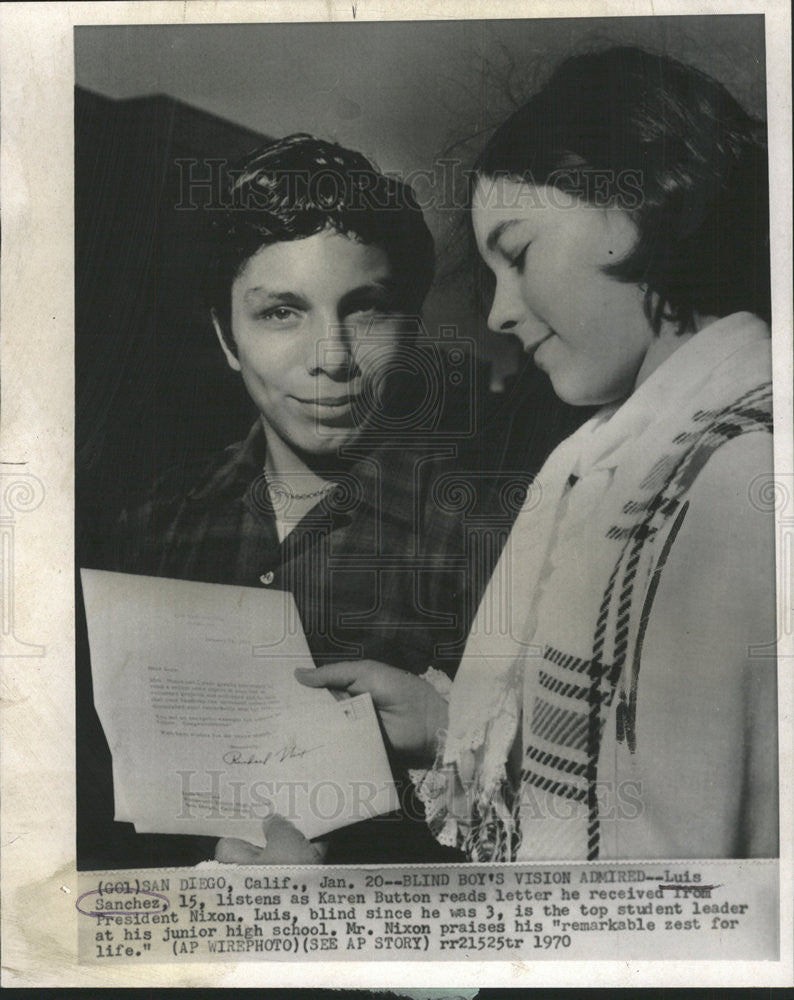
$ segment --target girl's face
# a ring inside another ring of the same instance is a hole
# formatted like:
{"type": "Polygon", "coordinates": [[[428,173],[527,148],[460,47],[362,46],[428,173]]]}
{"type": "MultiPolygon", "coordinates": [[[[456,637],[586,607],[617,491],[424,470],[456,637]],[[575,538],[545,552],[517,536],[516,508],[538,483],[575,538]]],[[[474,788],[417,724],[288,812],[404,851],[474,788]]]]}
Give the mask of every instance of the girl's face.
{"type": "Polygon", "coordinates": [[[655,337],[643,309],[643,293],[637,285],[620,282],[603,273],[603,267],[617,262],[633,248],[637,233],[628,215],[620,210],[592,206],[556,188],[532,186],[507,179],[481,177],[472,204],[473,227],[480,255],[496,277],[496,290],[487,325],[493,332],[515,334],[550,378],[557,396],[574,405],[604,404],[622,399],[631,393],[655,337]]]}

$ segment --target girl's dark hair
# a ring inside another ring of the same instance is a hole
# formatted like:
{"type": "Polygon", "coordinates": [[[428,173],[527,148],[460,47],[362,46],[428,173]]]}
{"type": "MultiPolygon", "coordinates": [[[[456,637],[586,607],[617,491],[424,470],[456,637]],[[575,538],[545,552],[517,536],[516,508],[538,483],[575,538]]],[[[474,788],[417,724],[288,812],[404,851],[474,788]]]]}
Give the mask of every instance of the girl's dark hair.
{"type": "Polygon", "coordinates": [[[411,188],[395,178],[382,174],[364,155],[305,134],[293,134],[258,148],[230,171],[228,202],[221,210],[214,210],[210,223],[210,258],[204,281],[205,300],[220,321],[227,343],[233,346],[230,328],[231,286],[248,259],[265,246],[309,237],[329,227],[382,249],[388,257],[396,286],[396,302],[407,313],[419,313],[434,276],[434,242],[411,188]]]}
{"type": "Polygon", "coordinates": [[[544,87],[506,121],[492,136],[476,165],[476,176],[505,177],[539,186],[553,186],[575,194],[587,202],[620,207],[630,213],[639,234],[632,252],[606,270],[618,280],[646,286],[645,310],[656,333],[665,319],[676,324],[680,333],[694,329],[696,316],[722,316],[746,309],[770,321],[768,185],[764,124],[750,117],[724,87],[705,74],[672,59],[630,47],[614,47],[601,52],[571,57],[558,66],[544,87]]]}

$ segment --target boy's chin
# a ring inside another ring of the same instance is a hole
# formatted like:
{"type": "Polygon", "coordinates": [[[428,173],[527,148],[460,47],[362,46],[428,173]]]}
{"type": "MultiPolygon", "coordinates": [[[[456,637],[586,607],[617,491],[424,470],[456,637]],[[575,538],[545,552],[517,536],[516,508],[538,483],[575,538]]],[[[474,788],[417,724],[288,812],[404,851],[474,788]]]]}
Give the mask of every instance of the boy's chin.
{"type": "Polygon", "coordinates": [[[328,429],[321,435],[314,436],[309,440],[290,442],[293,451],[309,464],[315,464],[325,459],[334,459],[339,453],[340,449],[354,444],[361,438],[362,428],[351,428],[334,432],[328,429]]]}

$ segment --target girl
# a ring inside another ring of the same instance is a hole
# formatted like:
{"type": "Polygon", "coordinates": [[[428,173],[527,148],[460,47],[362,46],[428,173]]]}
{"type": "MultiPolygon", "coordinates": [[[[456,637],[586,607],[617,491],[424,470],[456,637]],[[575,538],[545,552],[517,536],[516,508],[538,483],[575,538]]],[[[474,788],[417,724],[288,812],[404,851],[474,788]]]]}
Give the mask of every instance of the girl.
{"type": "Polygon", "coordinates": [[[372,694],[390,742],[421,768],[413,772],[435,836],[475,860],[509,860],[771,856],[777,852],[774,524],[758,499],[772,474],[767,165],[760,127],[715,80],[672,60],[629,47],[564,61],[542,90],[498,129],[479,159],[470,199],[471,228],[479,253],[496,282],[488,327],[520,338],[563,401],[602,409],[551,454],[529,495],[486,592],[454,683],[431,672],[420,679],[376,662],[338,663],[299,675],[304,684],[372,694]]]}

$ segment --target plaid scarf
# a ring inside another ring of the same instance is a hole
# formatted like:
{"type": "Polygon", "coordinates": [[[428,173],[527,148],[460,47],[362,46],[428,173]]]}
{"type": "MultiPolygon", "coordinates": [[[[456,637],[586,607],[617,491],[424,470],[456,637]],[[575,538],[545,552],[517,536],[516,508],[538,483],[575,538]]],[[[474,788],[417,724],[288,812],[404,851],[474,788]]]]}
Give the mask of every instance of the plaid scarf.
{"type": "Polygon", "coordinates": [[[637,690],[644,636],[667,555],[686,517],[689,489],[711,456],[726,442],[745,434],[772,430],[768,330],[746,313],[715,322],[683,345],[621,406],[604,410],[557,449],[541,471],[486,592],[451,694],[449,734],[436,768],[418,780],[431,829],[441,841],[462,848],[473,860],[598,859],[601,842],[598,793],[599,757],[620,741],[634,751],[637,690]],[[506,627],[487,629],[499,608],[511,610],[506,627]],[[521,727],[520,760],[513,759],[521,727]]]}

